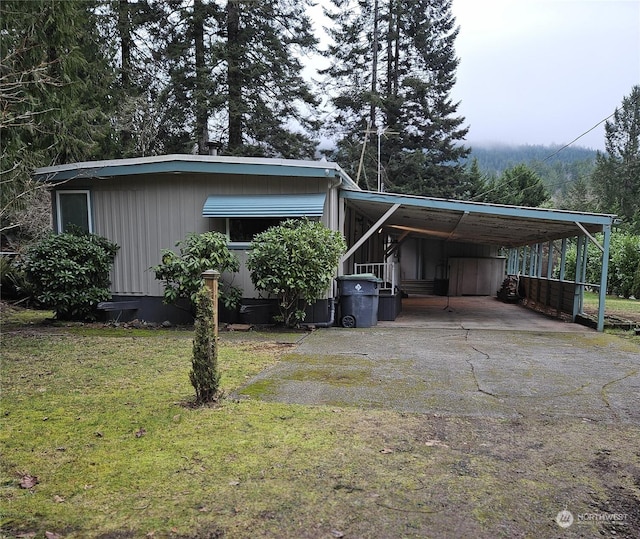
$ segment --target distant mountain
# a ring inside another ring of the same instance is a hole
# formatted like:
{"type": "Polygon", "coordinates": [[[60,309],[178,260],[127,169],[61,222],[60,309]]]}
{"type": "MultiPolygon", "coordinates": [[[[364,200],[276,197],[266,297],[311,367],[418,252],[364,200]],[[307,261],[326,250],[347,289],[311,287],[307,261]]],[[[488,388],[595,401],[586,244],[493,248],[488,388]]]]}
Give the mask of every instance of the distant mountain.
{"type": "Polygon", "coordinates": [[[515,146],[505,145],[472,146],[472,150],[466,162],[470,164],[476,158],[481,172],[489,178],[499,176],[507,169],[519,164],[525,164],[534,170],[541,177],[552,193],[556,194],[563,193],[572,182],[581,177],[588,177],[594,169],[597,152],[591,149],[571,146],[563,149],[561,145],[519,145],[515,146]]]}

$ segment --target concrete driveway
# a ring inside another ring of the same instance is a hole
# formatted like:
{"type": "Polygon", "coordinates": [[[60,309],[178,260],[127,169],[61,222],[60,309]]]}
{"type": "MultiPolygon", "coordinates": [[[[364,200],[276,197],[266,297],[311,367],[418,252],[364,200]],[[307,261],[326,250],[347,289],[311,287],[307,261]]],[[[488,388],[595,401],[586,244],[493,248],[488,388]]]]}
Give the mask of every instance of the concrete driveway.
{"type": "Polygon", "coordinates": [[[394,322],[382,322],[376,327],[365,329],[332,328],[314,331],[303,337],[279,363],[262,373],[238,392],[238,396],[293,403],[382,408],[430,414],[497,417],[572,417],[584,420],[640,424],[640,347],[626,340],[571,324],[552,320],[516,305],[486,304],[504,314],[493,317],[477,303],[474,312],[464,298],[436,298],[441,304],[437,318],[434,305],[408,309],[394,322]],[[434,317],[418,316],[420,310],[433,309],[434,317]]]}

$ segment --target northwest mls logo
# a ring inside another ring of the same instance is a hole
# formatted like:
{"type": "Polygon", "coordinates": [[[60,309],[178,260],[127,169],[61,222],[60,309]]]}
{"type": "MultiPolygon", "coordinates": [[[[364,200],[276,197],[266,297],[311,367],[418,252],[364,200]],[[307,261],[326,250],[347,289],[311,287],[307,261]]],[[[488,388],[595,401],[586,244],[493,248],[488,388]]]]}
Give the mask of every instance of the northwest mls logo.
{"type": "Polygon", "coordinates": [[[562,528],[568,528],[574,523],[574,518],[571,512],[566,509],[559,512],[557,515],[555,520],[558,526],[562,528]]]}

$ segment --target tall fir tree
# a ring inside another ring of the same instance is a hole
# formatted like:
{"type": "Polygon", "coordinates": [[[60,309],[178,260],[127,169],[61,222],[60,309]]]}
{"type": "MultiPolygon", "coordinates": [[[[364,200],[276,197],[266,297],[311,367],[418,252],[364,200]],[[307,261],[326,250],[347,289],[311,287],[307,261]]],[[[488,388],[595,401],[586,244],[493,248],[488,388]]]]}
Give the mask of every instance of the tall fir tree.
{"type": "Polygon", "coordinates": [[[468,131],[461,116],[456,115],[458,106],[450,97],[458,64],[453,46],[458,32],[452,12],[450,0],[332,0],[333,10],[325,10],[335,25],[329,32],[333,42],[325,53],[332,64],[322,72],[329,78],[327,84],[335,111],[332,129],[340,133],[335,158],[367,188],[376,187],[379,169],[382,182],[397,191],[415,194],[446,197],[460,197],[464,192],[465,171],[459,160],[470,152],[462,143],[468,131]]]}
{"type": "Polygon", "coordinates": [[[619,215],[629,229],[635,233],[640,235],[640,84],[632,88],[631,93],[623,98],[621,106],[614,112],[613,118],[605,123],[605,154],[599,153],[596,159],[596,167],[592,175],[591,185],[598,201],[598,210],[619,215]]]}
{"type": "Polygon", "coordinates": [[[12,235],[17,232],[15,224],[25,219],[17,218],[19,212],[27,212],[36,202],[37,186],[29,179],[34,167],[109,157],[113,134],[110,118],[113,102],[110,89],[115,74],[109,61],[109,50],[102,39],[97,14],[99,4],[93,1],[71,0],[35,0],[31,1],[3,0],[0,4],[0,43],[1,71],[0,82],[2,145],[0,154],[2,231],[12,235]]]}
{"type": "Polygon", "coordinates": [[[100,7],[101,26],[105,42],[110,43],[114,51],[112,55],[116,77],[112,89],[116,106],[113,121],[116,131],[114,142],[114,152],[117,157],[136,157],[165,153],[164,139],[159,135],[162,127],[162,114],[165,108],[164,102],[160,95],[167,83],[167,78],[162,69],[159,38],[160,30],[165,21],[162,5],[150,0],[112,0],[100,7]]]}
{"type": "Polygon", "coordinates": [[[168,104],[164,133],[171,151],[207,153],[209,141],[216,142],[226,154],[276,156],[289,158],[312,157],[317,143],[307,134],[317,128],[310,115],[318,102],[302,75],[302,56],[314,50],[317,43],[306,10],[311,1],[290,2],[283,0],[272,2],[256,2],[252,0],[228,0],[224,2],[209,0],[172,0],[165,3],[165,18],[169,21],[160,39],[166,44],[160,54],[167,59],[166,69],[171,82],[164,94],[168,104]]]}

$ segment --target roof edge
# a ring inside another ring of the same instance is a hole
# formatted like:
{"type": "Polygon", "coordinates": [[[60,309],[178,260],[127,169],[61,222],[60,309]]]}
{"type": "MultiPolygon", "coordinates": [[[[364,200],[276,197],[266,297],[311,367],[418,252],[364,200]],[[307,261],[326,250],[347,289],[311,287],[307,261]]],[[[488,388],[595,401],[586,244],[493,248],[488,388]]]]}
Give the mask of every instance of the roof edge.
{"type": "Polygon", "coordinates": [[[34,171],[33,176],[37,181],[56,182],[79,178],[98,178],[105,179],[116,176],[161,173],[178,173],[182,172],[269,175],[279,175],[313,177],[337,177],[340,182],[352,189],[359,189],[355,183],[342,169],[337,163],[325,161],[297,160],[276,158],[216,156],[184,154],[168,154],[157,156],[82,162],[38,168],[34,171]]]}
{"type": "Polygon", "coordinates": [[[344,189],[341,193],[341,198],[384,203],[398,203],[427,208],[466,212],[480,213],[510,217],[545,219],[601,225],[614,225],[617,216],[613,214],[603,214],[556,209],[505,205],[426,197],[394,193],[382,193],[370,191],[356,191],[344,189]]]}

